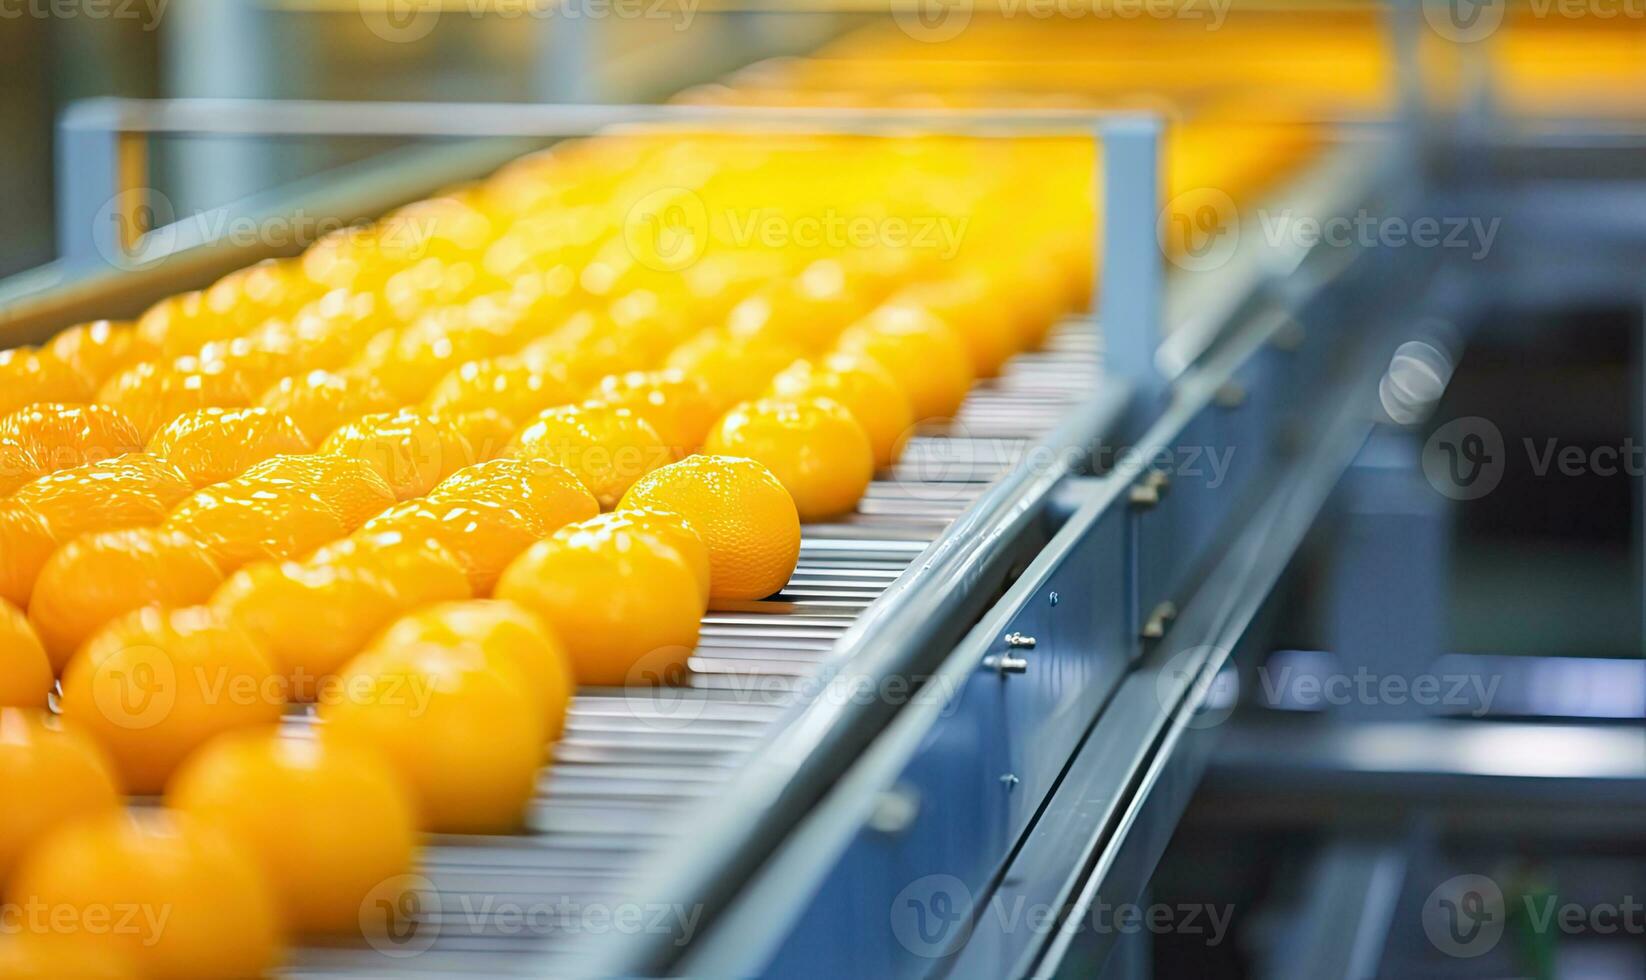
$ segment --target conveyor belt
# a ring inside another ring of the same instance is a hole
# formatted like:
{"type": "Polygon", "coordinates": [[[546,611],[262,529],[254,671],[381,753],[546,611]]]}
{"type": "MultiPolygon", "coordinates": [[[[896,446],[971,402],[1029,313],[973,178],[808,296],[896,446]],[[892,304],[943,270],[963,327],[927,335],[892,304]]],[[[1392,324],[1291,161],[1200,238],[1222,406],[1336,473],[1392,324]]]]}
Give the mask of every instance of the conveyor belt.
{"type": "Polygon", "coordinates": [[[584,689],[574,699],[553,765],[545,769],[523,834],[506,837],[437,836],[428,842],[420,872],[427,882],[412,909],[419,930],[373,947],[310,945],[297,950],[287,972],[299,976],[382,975],[385,971],[477,976],[541,971],[544,954],[571,953],[571,941],[593,929],[665,927],[689,936],[679,923],[689,910],[632,907],[633,890],[624,887],[649,858],[681,843],[682,825],[775,735],[797,698],[812,692],[838,639],[989,486],[1023,460],[1026,450],[1090,397],[1098,371],[1097,339],[1089,322],[1070,321],[1054,332],[1043,350],[1018,356],[997,379],[977,384],[954,421],[918,433],[895,468],[879,474],[855,513],[833,523],[804,526],[799,566],[783,591],[764,601],[717,604],[705,617],[688,688],[584,689]]]}

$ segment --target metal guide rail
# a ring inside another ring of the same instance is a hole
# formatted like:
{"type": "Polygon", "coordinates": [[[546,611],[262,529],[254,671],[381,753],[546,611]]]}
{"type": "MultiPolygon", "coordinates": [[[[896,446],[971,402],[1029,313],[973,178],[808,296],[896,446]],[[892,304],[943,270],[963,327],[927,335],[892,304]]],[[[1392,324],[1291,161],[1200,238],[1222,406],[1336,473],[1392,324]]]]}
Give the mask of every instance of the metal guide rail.
{"type": "MultiPolygon", "coordinates": [[[[573,703],[552,765],[543,771],[524,834],[506,837],[438,836],[425,849],[413,897],[373,944],[311,945],[297,950],[287,966],[293,976],[334,976],[407,972],[453,974],[540,973],[548,962],[576,972],[575,939],[590,932],[663,929],[687,942],[697,926],[694,909],[633,904],[630,877],[667,848],[689,846],[695,811],[718,793],[794,718],[791,708],[829,682],[826,667],[839,641],[984,492],[1018,464],[1029,447],[1089,401],[1099,371],[1098,340],[1089,322],[1068,321],[1056,329],[1043,350],[1016,356],[998,378],[978,384],[953,422],[916,434],[898,465],[879,474],[855,512],[836,522],[804,526],[799,566],[783,591],[763,601],[717,604],[705,617],[687,688],[583,689],[573,703]]],[[[309,724],[307,714],[292,717],[293,725],[309,724]]]]}

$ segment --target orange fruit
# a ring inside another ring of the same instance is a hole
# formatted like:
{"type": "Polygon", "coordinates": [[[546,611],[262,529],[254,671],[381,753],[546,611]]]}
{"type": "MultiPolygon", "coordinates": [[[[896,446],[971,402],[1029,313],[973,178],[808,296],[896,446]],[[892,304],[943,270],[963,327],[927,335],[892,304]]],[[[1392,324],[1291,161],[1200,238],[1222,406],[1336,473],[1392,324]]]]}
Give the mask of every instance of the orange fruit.
{"type": "Polygon", "coordinates": [[[517,511],[535,536],[546,537],[565,524],[595,516],[600,510],[598,502],[570,470],[546,459],[529,457],[498,459],[466,467],[441,482],[429,495],[429,501],[469,499],[490,501],[517,511]]]}
{"type": "Polygon", "coordinates": [[[580,685],[626,685],[681,671],[697,640],[704,607],[697,578],[681,553],[657,537],[611,529],[590,530],[577,522],[532,546],[505,569],[496,589],[497,598],[512,600],[539,616],[568,649],[580,685]]]}
{"type": "Polygon", "coordinates": [[[44,356],[29,348],[0,349],[0,416],[39,402],[77,403],[91,400],[92,384],[87,377],[74,368],[52,357],[44,356]]]}
{"type": "Polygon", "coordinates": [[[581,405],[550,409],[543,412],[517,434],[515,442],[517,456],[549,459],[571,471],[604,507],[612,507],[635,480],[673,457],[661,437],[647,422],[629,410],[599,402],[587,402],[581,405]]]}
{"type": "Polygon", "coordinates": [[[45,644],[54,671],[61,672],[74,652],[96,631],[115,618],[147,605],[184,606],[204,602],[224,579],[206,546],[184,535],[155,527],[90,533],[72,539],[54,553],[39,573],[29,607],[29,615],[45,644]]]}
{"type": "Polygon", "coordinates": [[[766,338],[739,338],[717,330],[706,330],[676,349],[668,357],[666,365],[700,381],[708,392],[717,414],[738,403],[758,396],[776,374],[806,355],[800,348],[766,338]]]}
{"type": "Polygon", "coordinates": [[[456,367],[437,383],[422,404],[432,413],[453,414],[492,408],[518,424],[549,407],[566,404],[576,400],[577,390],[563,371],[544,370],[518,357],[508,355],[467,362],[456,367]]]}
{"type": "Polygon", "coordinates": [[[75,945],[49,933],[44,934],[24,932],[0,940],[0,975],[12,980],[61,980],[67,976],[79,980],[141,980],[134,966],[115,951],[75,945]]]}
{"type": "Polygon", "coordinates": [[[142,977],[231,978],[262,976],[279,958],[280,938],[275,901],[253,858],[226,836],[188,816],[168,810],[118,811],[67,824],[41,840],[20,865],[13,883],[14,894],[25,895],[49,908],[74,910],[63,919],[70,927],[54,931],[52,942],[117,954],[131,963],[142,977]],[[126,908],[135,911],[123,929],[110,929],[111,917],[119,923],[126,908]]]}
{"type": "Polygon", "coordinates": [[[710,394],[701,380],[678,370],[643,372],[638,371],[606,376],[595,391],[594,397],[608,404],[628,410],[651,425],[675,459],[683,458],[698,448],[719,414],[716,401],[710,394]]]}
{"type": "Polygon", "coordinates": [[[575,687],[572,664],[562,644],[536,616],[513,602],[486,599],[435,604],[394,621],[376,640],[373,648],[393,650],[428,644],[450,647],[470,646],[481,651],[489,661],[495,657],[510,663],[521,672],[530,693],[540,701],[548,739],[559,738],[575,687]]]}
{"type": "Polygon", "coordinates": [[[143,362],[116,374],[106,381],[97,392],[96,401],[112,406],[128,418],[145,441],[172,419],[184,413],[210,407],[246,407],[253,403],[254,393],[243,376],[221,364],[198,364],[182,369],[153,362],[143,362]]]}
{"type": "Polygon", "coordinates": [[[4,886],[20,858],[47,832],[74,819],[117,809],[121,799],[111,763],[90,735],[41,710],[0,708],[0,787],[7,805],[0,808],[0,886],[4,886]]]}
{"type": "Polygon", "coordinates": [[[996,376],[1006,361],[1018,351],[1024,332],[1017,324],[1015,294],[1004,295],[995,291],[985,277],[976,274],[943,280],[921,283],[901,290],[888,301],[887,307],[906,307],[935,316],[952,328],[963,343],[977,377],[987,378],[996,376]]]}
{"type": "Polygon", "coordinates": [[[844,406],[863,428],[869,439],[877,468],[894,464],[903,442],[912,429],[913,417],[906,398],[889,373],[875,361],[862,355],[832,354],[820,360],[799,361],[774,377],[769,391],[780,398],[826,397],[844,406]]]}
{"type": "Polygon", "coordinates": [[[207,291],[194,291],[169,297],[153,305],[137,319],[135,329],[139,344],[159,352],[163,357],[175,357],[190,354],[209,342],[235,336],[245,327],[224,315],[220,305],[225,296],[211,297],[221,300],[216,304],[208,302],[207,291]]]}
{"type": "Polygon", "coordinates": [[[401,603],[402,611],[435,602],[470,598],[472,591],[464,566],[452,552],[433,538],[391,529],[361,533],[322,548],[307,559],[307,565],[331,565],[368,574],[388,584],[401,603]]]}
{"type": "Polygon", "coordinates": [[[0,497],[8,496],[17,489],[33,481],[46,473],[47,469],[36,459],[32,452],[20,445],[9,442],[0,442],[0,497]]]}
{"type": "Polygon", "coordinates": [[[27,608],[39,572],[57,548],[57,539],[44,519],[30,508],[0,500],[0,598],[22,608],[27,608]]]}
{"type": "Polygon", "coordinates": [[[727,413],[710,433],[704,448],[708,454],[750,458],[766,466],[789,492],[802,521],[820,520],[850,511],[865,492],[874,473],[874,454],[866,433],[854,417],[839,403],[823,397],[805,396],[792,399],[765,399],[743,403],[727,413]]]}
{"type": "Polygon", "coordinates": [[[311,934],[360,934],[361,908],[383,882],[412,871],[418,839],[412,799],[378,754],[367,747],[334,737],[293,737],[271,728],[230,733],[211,742],[185,762],[167,788],[166,805],[226,834],[252,857],[275,893],[285,924],[294,931],[311,934]]]}
{"type": "Polygon", "coordinates": [[[54,686],[52,667],[40,638],[22,611],[10,603],[0,598],[0,707],[44,708],[47,704],[47,696],[54,686]]]}
{"type": "Polygon", "coordinates": [[[387,583],[363,569],[327,563],[314,564],[291,562],[256,562],[232,574],[212,596],[209,604],[228,622],[247,633],[273,661],[289,682],[288,699],[299,701],[314,700],[323,680],[332,676],[348,659],[366,647],[372,637],[401,611],[401,602],[387,583]]]}
{"type": "Polygon", "coordinates": [[[305,555],[347,533],[337,511],[314,492],[298,486],[256,482],[241,478],[200,489],[178,506],[162,526],[179,531],[205,544],[226,574],[252,561],[263,559],[280,561],[305,555]]]}
{"type": "Polygon", "coordinates": [[[395,492],[398,499],[405,500],[427,494],[438,482],[468,463],[470,449],[463,437],[449,421],[404,409],[396,412],[368,415],[343,425],[327,437],[320,451],[367,460],[395,492]]]}
{"type": "Polygon", "coordinates": [[[391,411],[396,407],[396,400],[372,375],[346,375],[320,370],[285,377],[263,393],[257,404],[274,413],[289,417],[302,432],[308,449],[318,448],[326,436],[344,424],[366,415],[391,411]]]}
{"type": "Polygon", "coordinates": [[[306,452],[309,448],[303,435],[291,419],[264,408],[207,408],[178,416],[162,427],[148,443],[148,451],[178,467],[196,488],[233,479],[255,464],[277,454],[306,452]]]}
{"type": "Polygon", "coordinates": [[[839,350],[865,355],[882,365],[904,391],[916,421],[953,417],[964,401],[974,379],[971,359],[956,332],[931,314],[907,306],[885,306],[847,330],[840,339],[839,350]]]}
{"type": "Polygon", "coordinates": [[[10,500],[30,508],[43,517],[57,539],[65,542],[83,533],[158,525],[172,508],[192,490],[181,472],[168,462],[150,454],[131,453],[117,458],[56,471],[16,490],[10,500]]]}
{"type": "Polygon", "coordinates": [[[345,531],[351,531],[395,503],[394,492],[367,461],[351,457],[322,454],[272,456],[246,470],[243,480],[250,485],[288,485],[311,492],[335,510],[345,531]]]}
{"type": "Polygon", "coordinates": [[[158,793],[176,766],[193,750],[220,732],[277,721],[283,711],[284,692],[272,662],[245,631],[228,623],[212,609],[196,606],[170,611],[148,606],[115,620],[93,635],[69,661],[63,676],[61,709],[65,719],[89,732],[110,752],[126,788],[136,794],[158,793]]]}
{"type": "Polygon", "coordinates": [[[70,327],[59,332],[40,352],[71,368],[94,385],[99,385],[116,373],[143,359],[159,355],[138,342],[132,325],[128,323],[99,320],[70,327]]]}
{"type": "Polygon", "coordinates": [[[383,531],[399,531],[411,537],[432,538],[447,548],[461,563],[468,578],[473,595],[482,597],[490,595],[500,573],[521,552],[538,539],[529,520],[518,510],[495,501],[453,494],[437,499],[404,502],[375,517],[361,528],[361,533],[368,535],[383,531]]]}
{"type": "Polygon", "coordinates": [[[795,503],[780,481],[764,465],[749,459],[699,454],[657,470],[636,482],[619,505],[623,509],[645,508],[680,514],[699,533],[710,553],[713,598],[734,600],[761,599],[783,588],[797,565],[800,545],[800,523],[795,503]]]}
{"type": "Polygon", "coordinates": [[[815,355],[832,346],[841,331],[867,311],[863,299],[850,290],[839,263],[821,259],[795,279],[784,279],[765,286],[733,307],[728,317],[728,331],[738,337],[762,337],[779,340],[815,355]]]}
{"type": "Polygon", "coordinates": [[[646,546],[665,551],[671,549],[678,552],[699,583],[701,597],[706,608],[711,594],[712,568],[708,548],[702,537],[686,518],[676,513],[642,508],[623,508],[581,522],[580,527],[587,532],[597,534],[620,534],[638,537],[646,546]]]}
{"type": "Polygon", "coordinates": [[[13,443],[26,449],[37,464],[46,472],[84,465],[143,450],[142,441],[132,424],[117,411],[105,405],[37,403],[0,419],[0,440],[13,443]]]}
{"type": "Polygon", "coordinates": [[[422,644],[408,648],[372,650],[350,662],[335,690],[322,698],[319,714],[328,736],[360,741],[378,750],[412,793],[422,828],[443,833],[508,833],[518,829],[535,789],[538,765],[542,761],[544,724],[538,697],[528,690],[526,678],[509,663],[487,659],[479,650],[422,644]]]}
{"type": "Polygon", "coordinates": [[[446,421],[464,437],[470,449],[468,460],[472,463],[485,462],[501,457],[510,447],[517,428],[515,422],[496,410],[484,409],[442,416],[446,421]]]}

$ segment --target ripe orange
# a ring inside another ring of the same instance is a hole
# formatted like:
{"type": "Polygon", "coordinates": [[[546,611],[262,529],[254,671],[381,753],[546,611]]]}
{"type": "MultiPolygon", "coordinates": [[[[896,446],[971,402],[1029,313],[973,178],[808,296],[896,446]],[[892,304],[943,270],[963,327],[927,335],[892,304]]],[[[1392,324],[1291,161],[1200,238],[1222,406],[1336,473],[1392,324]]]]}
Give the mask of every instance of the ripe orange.
{"type": "Polygon", "coordinates": [[[206,545],[226,574],[252,561],[263,559],[282,560],[303,556],[347,533],[337,511],[315,493],[297,486],[255,482],[241,478],[200,489],[177,507],[162,526],[185,533],[206,545]]]}
{"type": "Polygon", "coordinates": [[[362,535],[385,531],[398,531],[410,537],[432,538],[448,549],[461,563],[468,578],[473,595],[483,597],[490,595],[503,568],[538,538],[529,521],[519,510],[495,501],[451,494],[438,499],[404,502],[375,517],[361,528],[362,535]]]}
{"type": "Polygon", "coordinates": [[[441,416],[464,437],[470,449],[469,463],[485,462],[501,457],[508,451],[517,430],[516,423],[499,412],[490,408],[441,416]]]}
{"type": "Polygon", "coordinates": [[[974,379],[973,365],[964,345],[953,329],[931,314],[906,306],[884,306],[846,331],[840,339],[839,350],[862,354],[881,364],[905,392],[916,421],[952,417],[964,401],[974,379]]]}
{"type": "Polygon", "coordinates": [[[328,436],[320,451],[365,459],[395,492],[398,499],[405,500],[427,494],[438,482],[468,463],[470,449],[463,437],[449,421],[404,409],[396,412],[368,415],[343,425],[328,436]]]}
{"type": "Polygon", "coordinates": [[[441,601],[467,599],[473,594],[467,574],[459,558],[433,538],[396,530],[359,533],[321,549],[306,559],[311,566],[330,565],[366,573],[389,584],[394,594],[400,598],[402,611],[441,601]]]}
{"type": "Polygon", "coordinates": [[[0,598],[0,707],[43,708],[47,706],[47,696],[54,684],[52,667],[40,638],[22,611],[0,598]]]}
{"type": "Polygon", "coordinates": [[[33,481],[46,473],[47,469],[25,447],[9,442],[0,442],[0,498],[8,496],[17,489],[33,481]]]}
{"type": "Polygon", "coordinates": [[[418,840],[412,799],[381,757],[366,746],[335,737],[298,737],[282,735],[275,729],[253,729],[216,738],[185,762],[167,788],[166,805],[228,835],[254,859],[276,894],[287,927],[308,934],[359,934],[361,906],[382,882],[412,871],[418,840]]]}
{"type": "Polygon", "coordinates": [[[67,976],[79,980],[141,980],[133,964],[113,950],[76,945],[53,934],[22,932],[0,940],[0,975],[12,980],[61,980],[67,976]]]}
{"type": "Polygon", "coordinates": [[[136,336],[143,346],[157,351],[164,357],[175,357],[193,353],[208,342],[235,336],[243,328],[213,303],[208,302],[207,291],[195,291],[167,297],[149,308],[135,321],[136,336]]]}
{"type": "Polygon", "coordinates": [[[696,642],[704,609],[697,578],[681,554],[657,538],[618,531],[592,532],[572,523],[529,549],[507,568],[497,586],[497,598],[513,600],[541,617],[568,650],[580,685],[622,685],[640,682],[671,671],[679,673],[696,642]]]}
{"type": "Polygon", "coordinates": [[[805,396],[793,399],[763,399],[738,405],[725,415],[708,437],[705,448],[710,455],[750,458],[765,465],[790,493],[802,522],[821,520],[850,511],[865,492],[873,475],[874,455],[867,435],[855,418],[839,403],[823,397],[805,396]]]}
{"type": "Polygon", "coordinates": [[[514,665],[525,679],[529,692],[539,700],[549,741],[559,737],[575,687],[573,668],[564,646],[535,615],[513,602],[485,599],[435,604],[398,619],[381,634],[373,646],[379,649],[403,649],[426,643],[449,647],[473,646],[491,659],[498,658],[514,665]]]}
{"type": "Polygon", "coordinates": [[[599,402],[587,402],[581,405],[544,410],[516,435],[517,456],[545,458],[570,470],[606,509],[614,506],[636,479],[673,458],[656,429],[629,410],[599,402]]]}
{"type": "Polygon", "coordinates": [[[303,434],[308,448],[317,449],[327,435],[349,422],[369,414],[388,412],[396,407],[395,398],[370,374],[346,375],[321,370],[285,377],[263,393],[257,404],[275,413],[289,417],[303,434]]]}
{"type": "Polygon", "coordinates": [[[576,401],[577,390],[563,370],[542,370],[542,365],[534,365],[516,356],[498,356],[464,363],[454,369],[438,382],[423,403],[431,413],[454,414],[485,409],[496,410],[518,424],[547,408],[576,401]]]}
{"type": "Polygon", "coordinates": [[[153,527],[86,534],[73,539],[57,550],[39,572],[28,613],[43,640],[55,671],[61,672],[74,652],[96,631],[115,618],[147,605],[186,606],[205,601],[224,578],[206,546],[182,534],[153,527]]]}
{"type": "Polygon", "coordinates": [[[40,352],[71,368],[84,377],[93,385],[99,385],[116,373],[143,359],[158,355],[158,351],[151,350],[138,343],[133,326],[129,323],[100,320],[74,326],[61,331],[40,352]]]}
{"type": "Polygon", "coordinates": [[[401,602],[389,584],[365,570],[327,563],[314,564],[291,562],[256,562],[237,571],[211,597],[210,605],[231,624],[247,632],[287,678],[289,700],[308,701],[315,699],[322,683],[369,643],[372,637],[401,611],[401,602]]]}
{"type": "Polygon", "coordinates": [[[110,406],[54,403],[37,403],[0,419],[0,440],[22,446],[45,473],[100,461],[143,450],[142,441],[132,424],[110,406]]]}
{"type": "Polygon", "coordinates": [[[117,619],[92,636],[71,659],[63,675],[61,709],[65,719],[89,732],[109,751],[128,791],[141,794],[158,793],[174,769],[190,752],[220,732],[278,721],[284,704],[283,691],[270,659],[244,631],[227,623],[211,609],[197,606],[168,611],[150,606],[117,619]]]}
{"type": "Polygon", "coordinates": [[[1018,351],[1024,331],[1018,327],[1014,295],[1004,295],[996,291],[985,277],[975,274],[922,283],[901,290],[888,301],[887,306],[908,308],[933,315],[951,327],[964,344],[977,377],[995,377],[1006,361],[1018,351]]]}
{"type": "Polygon", "coordinates": [[[620,534],[637,536],[643,545],[665,551],[671,549],[679,553],[699,583],[701,597],[706,608],[711,593],[712,569],[708,548],[701,536],[685,517],[672,512],[639,508],[624,508],[593,517],[580,523],[581,530],[595,534],[620,534]]]}
{"type": "Polygon", "coordinates": [[[635,371],[606,376],[596,389],[594,397],[608,404],[628,410],[651,425],[671,452],[671,460],[682,458],[697,450],[718,415],[717,403],[701,381],[677,369],[648,372],[635,371]]]}
{"type": "Polygon", "coordinates": [[[31,509],[8,501],[0,501],[0,598],[22,608],[27,607],[40,571],[57,547],[57,539],[45,519],[31,509]]]}
{"type": "Polygon", "coordinates": [[[310,492],[335,510],[345,530],[351,531],[395,503],[394,492],[366,461],[351,457],[322,454],[274,455],[245,471],[244,480],[248,485],[287,485],[310,492]]]}
{"type": "Polygon", "coordinates": [[[65,542],[83,533],[157,525],[192,490],[182,473],[168,462],[150,454],[131,453],[114,459],[56,471],[15,491],[11,502],[29,507],[43,517],[57,539],[65,542]]]}
{"type": "Polygon", "coordinates": [[[620,507],[653,509],[680,514],[696,529],[709,549],[712,581],[711,594],[714,598],[740,600],[765,598],[783,587],[797,566],[800,543],[800,522],[794,501],[778,479],[764,465],[749,459],[698,454],[653,472],[637,482],[625,496],[620,507]]]}
{"type": "Polygon", "coordinates": [[[44,356],[29,348],[0,349],[0,416],[38,402],[76,403],[90,401],[92,384],[87,377],[74,368],[52,357],[44,356]]]}
{"type": "Polygon", "coordinates": [[[155,362],[143,362],[115,374],[98,389],[96,400],[120,411],[135,427],[140,437],[146,441],[165,424],[180,414],[208,407],[245,407],[252,404],[255,394],[248,386],[246,378],[221,363],[193,364],[180,368],[155,362]]]}
{"type": "Polygon", "coordinates": [[[700,381],[708,392],[717,413],[723,412],[732,405],[758,396],[776,374],[806,355],[804,350],[769,338],[736,338],[721,330],[705,330],[670,353],[666,365],[700,381]]]}
{"type": "Polygon", "coordinates": [[[0,707],[0,787],[7,805],[0,808],[0,887],[6,883],[18,861],[46,832],[77,818],[116,809],[121,801],[111,762],[90,735],[43,711],[0,707]]]}
{"type": "Polygon", "coordinates": [[[423,644],[407,648],[373,650],[349,663],[334,690],[323,696],[319,712],[327,736],[362,741],[381,752],[412,793],[422,828],[441,833],[508,833],[518,829],[535,788],[538,764],[542,761],[544,728],[538,698],[528,691],[525,677],[509,663],[487,659],[478,650],[423,644]]]}
{"type": "Polygon", "coordinates": [[[148,451],[176,465],[196,488],[233,479],[255,464],[277,454],[306,452],[308,448],[305,438],[291,419],[264,408],[207,408],[178,416],[162,427],[148,443],[148,451]]]}
{"type": "Polygon", "coordinates": [[[279,955],[280,935],[274,898],[253,859],[227,837],[184,814],[166,810],[117,811],[66,824],[39,842],[18,868],[12,889],[51,909],[70,910],[58,923],[69,927],[53,930],[52,943],[113,953],[129,961],[144,977],[221,978],[260,976],[274,967],[279,955]],[[123,930],[109,928],[128,909],[134,912],[123,930]]]}
{"type": "Polygon", "coordinates": [[[862,355],[833,354],[821,360],[797,362],[774,378],[769,392],[781,398],[815,396],[829,398],[844,406],[863,428],[870,441],[877,468],[894,464],[903,442],[912,429],[913,417],[906,398],[889,373],[875,361],[862,355]]]}
{"type": "Polygon", "coordinates": [[[490,501],[516,510],[536,537],[546,537],[565,524],[595,516],[600,510],[598,502],[570,470],[546,459],[529,457],[497,459],[463,468],[440,483],[429,495],[429,501],[469,499],[490,501]]]}

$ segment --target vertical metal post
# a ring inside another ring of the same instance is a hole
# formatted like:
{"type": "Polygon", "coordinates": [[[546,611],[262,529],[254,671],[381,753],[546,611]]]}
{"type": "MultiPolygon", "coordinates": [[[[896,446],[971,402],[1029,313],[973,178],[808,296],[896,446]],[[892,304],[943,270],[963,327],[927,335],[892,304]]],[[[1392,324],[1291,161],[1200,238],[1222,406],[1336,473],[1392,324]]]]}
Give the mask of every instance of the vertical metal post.
{"type": "Polygon", "coordinates": [[[59,259],[71,270],[83,271],[114,263],[125,251],[128,232],[121,227],[124,217],[120,199],[122,168],[121,136],[116,127],[105,124],[91,112],[70,110],[58,122],[55,203],[59,259]]]}
{"type": "Polygon", "coordinates": [[[1164,391],[1164,381],[1154,359],[1161,340],[1164,278],[1162,253],[1157,231],[1160,206],[1160,160],[1161,120],[1152,116],[1125,116],[1102,122],[1098,133],[1101,176],[1099,203],[1100,224],[1097,258],[1100,263],[1098,322],[1103,338],[1106,371],[1132,383],[1141,398],[1152,400],[1164,391]]]}
{"type": "Polygon", "coordinates": [[[554,103],[587,103],[600,101],[603,87],[598,76],[599,62],[593,49],[599,34],[597,23],[589,15],[544,17],[539,19],[535,90],[539,101],[554,103]]]}

